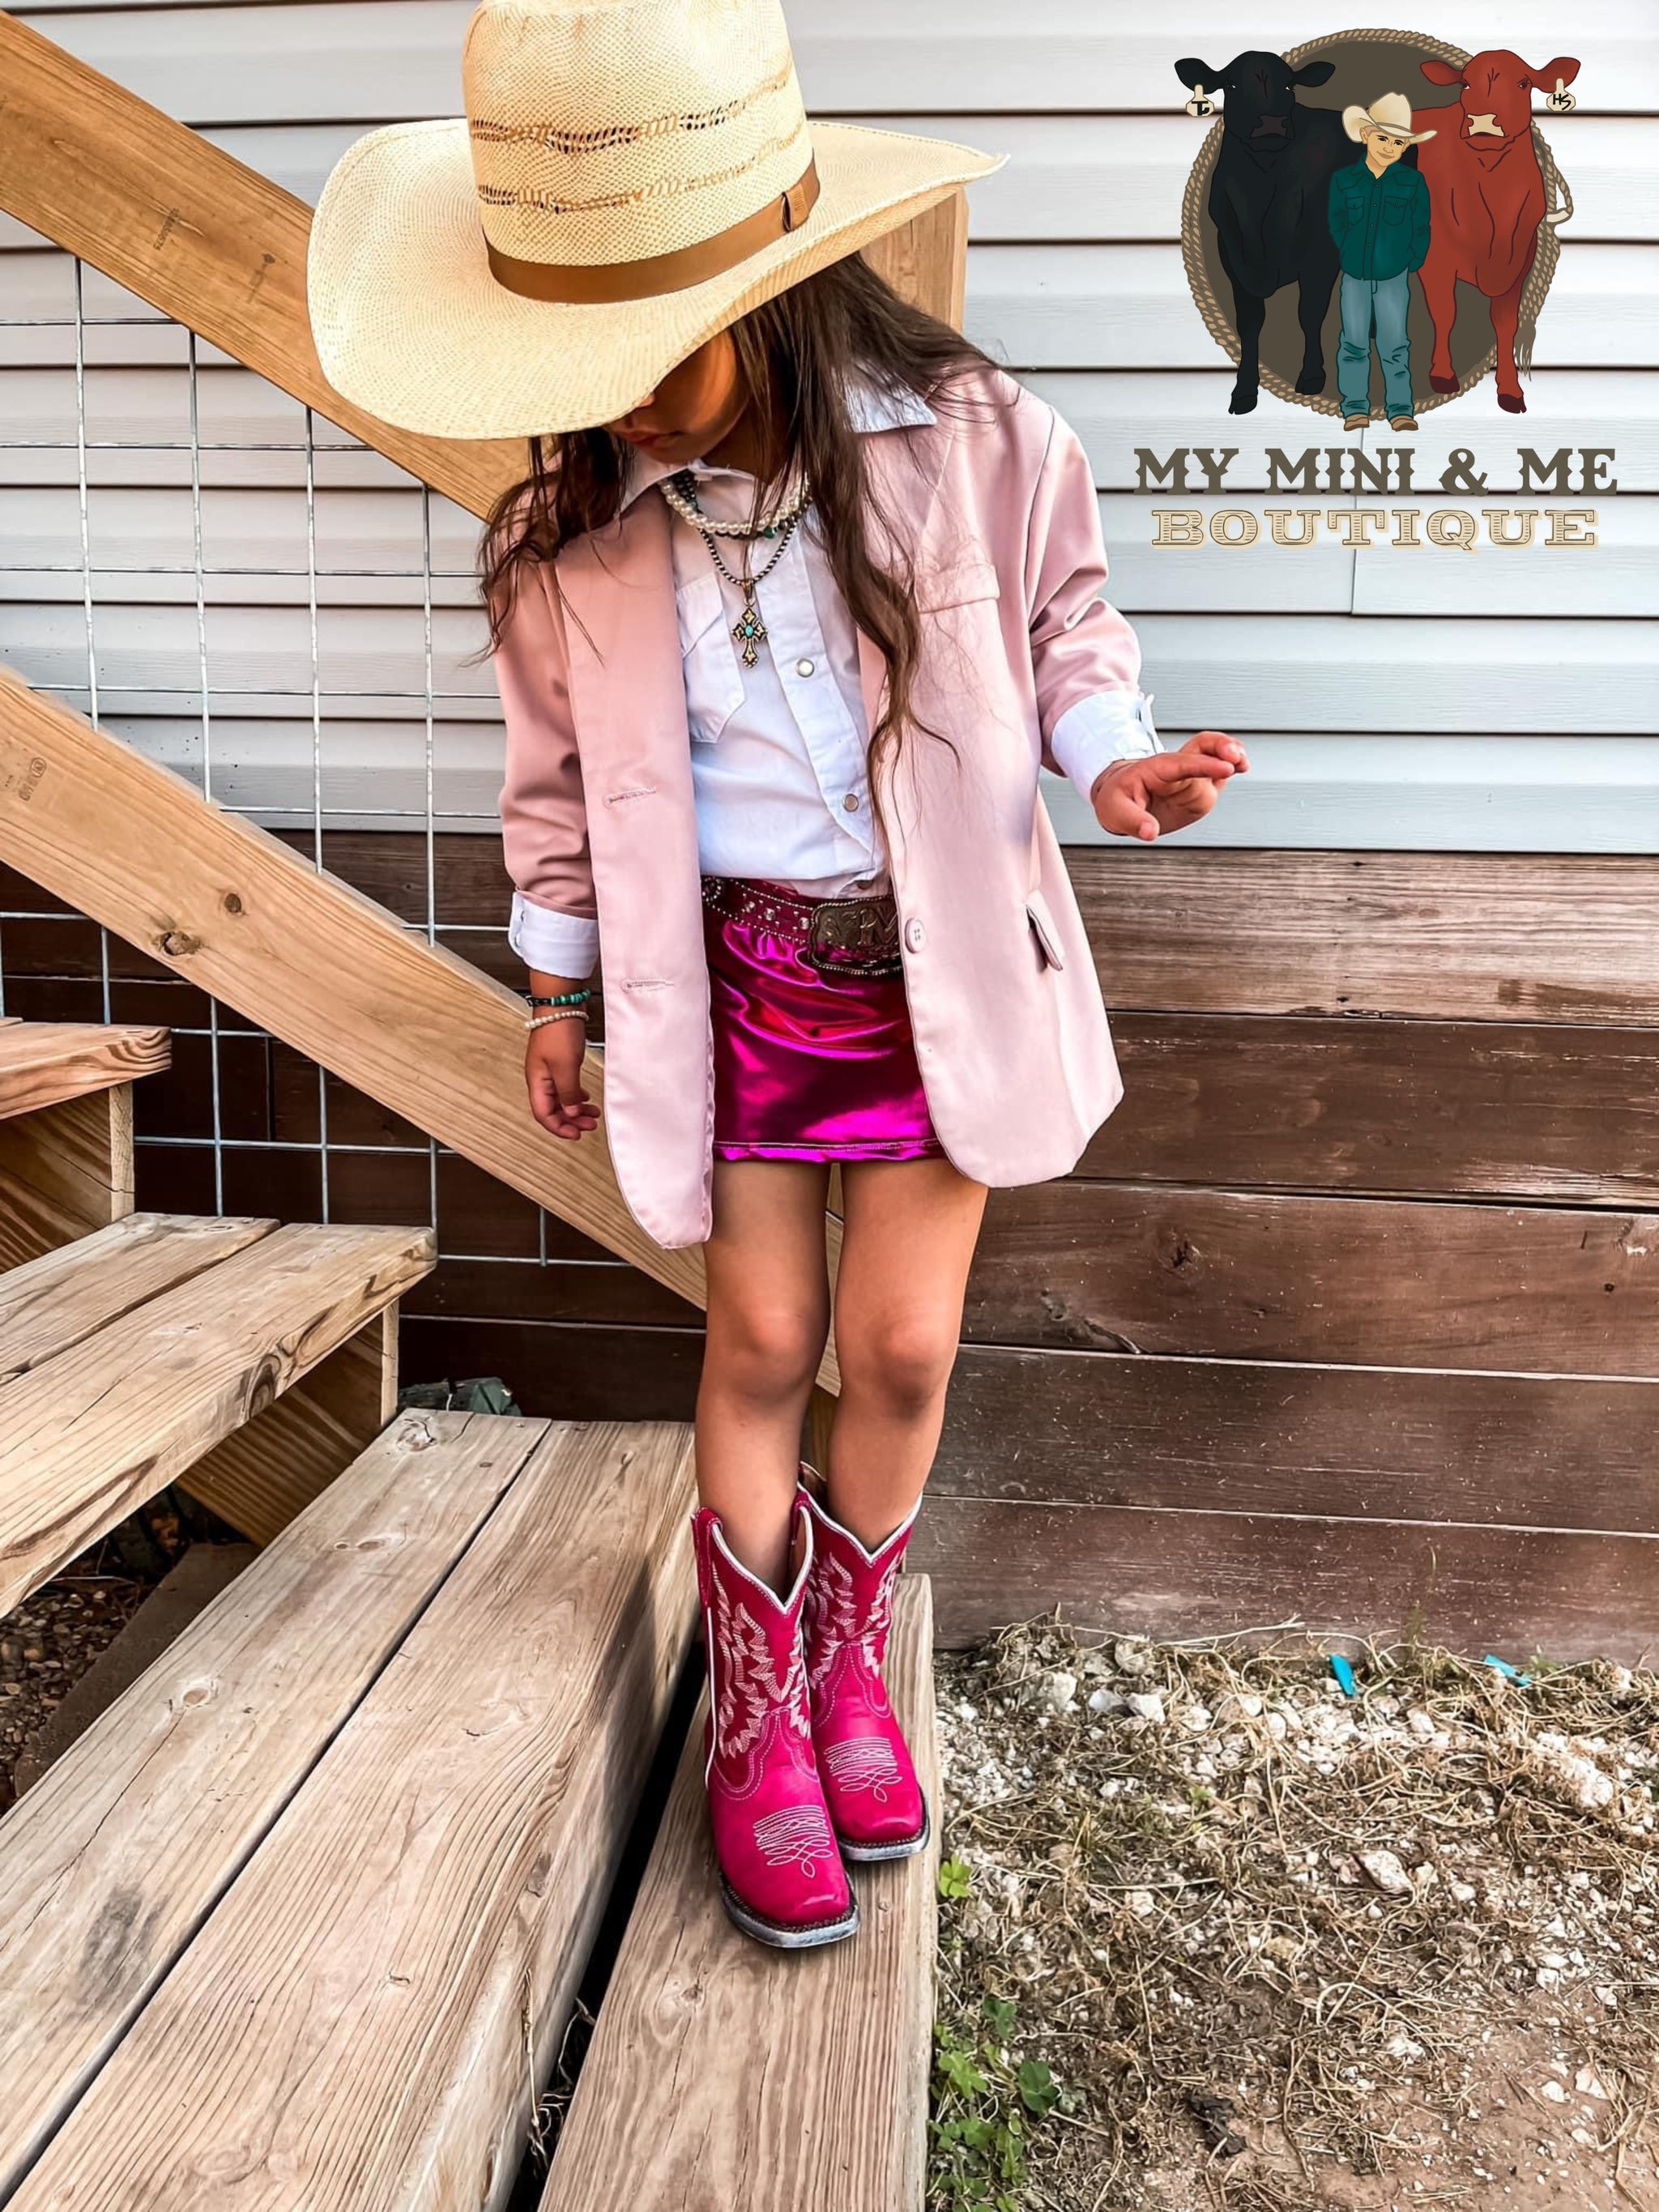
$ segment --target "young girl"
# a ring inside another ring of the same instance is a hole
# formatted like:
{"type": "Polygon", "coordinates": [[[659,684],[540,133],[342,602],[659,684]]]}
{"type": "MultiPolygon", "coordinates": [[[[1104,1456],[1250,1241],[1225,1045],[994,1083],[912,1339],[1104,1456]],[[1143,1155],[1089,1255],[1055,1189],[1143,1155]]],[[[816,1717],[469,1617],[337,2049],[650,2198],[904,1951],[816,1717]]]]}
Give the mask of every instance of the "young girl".
{"type": "Polygon", "coordinates": [[[859,1923],[845,1866],[921,1850],[931,1817],[881,1681],[893,1589],[936,1447],[986,1191],[1066,1174],[1122,1092],[1087,938],[1037,783],[1040,766],[1070,777],[1109,832],[1149,840],[1201,817],[1246,755],[1215,732],[1163,751],[1139,691],[1133,634],[1100,595],[1107,572],[1091,469],[1070,427],[952,329],[899,301],[856,249],[999,162],[948,143],[808,120],[775,0],[483,0],[466,37],[467,124],[404,126],[359,141],[328,182],[312,238],[312,315],[325,371],[347,397],[411,429],[529,439],[528,471],[495,506],[482,560],[507,742],[501,815],[514,896],[510,941],[529,969],[529,1110],[562,1139],[593,1142],[600,1118],[582,1081],[588,977],[605,955],[605,1132],[625,1202],[662,1244],[704,1243],[708,1295],[693,1525],[710,1678],[707,1778],[723,1899],[737,1924],[764,1942],[799,1948],[850,1936],[859,1923]],[[805,1413],[833,1320],[842,1385],[823,1479],[799,1457],[805,1413]],[[823,1237],[830,1163],[841,1163],[845,1231],[833,1287],[823,1237]]]}

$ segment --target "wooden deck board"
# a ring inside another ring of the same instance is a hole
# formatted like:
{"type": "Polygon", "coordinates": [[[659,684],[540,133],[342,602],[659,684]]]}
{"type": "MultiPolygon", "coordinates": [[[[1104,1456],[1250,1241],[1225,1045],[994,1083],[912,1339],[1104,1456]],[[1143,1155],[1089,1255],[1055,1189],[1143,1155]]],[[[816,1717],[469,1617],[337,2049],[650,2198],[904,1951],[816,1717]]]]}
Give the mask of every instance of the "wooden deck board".
{"type": "Polygon", "coordinates": [[[432,1265],[431,1230],[288,1225],[161,1295],[0,1389],[0,1613],[272,1401],[432,1265]]]}
{"type": "Polygon", "coordinates": [[[140,1213],[133,1213],[72,1244],[60,1248],[0,1276],[0,1385],[70,1348],[105,1326],[276,1229],[275,1219],[140,1213]]]}
{"type": "Polygon", "coordinates": [[[553,1425],[411,1632],[9,2200],[9,2212],[100,2206],[190,2212],[402,2212],[463,2205],[498,2212],[513,2175],[527,2095],[526,2039],[544,2047],[566,2012],[692,1627],[690,1431],[675,1425],[553,1425]]]}
{"type": "Polygon", "coordinates": [[[1659,1537],[1391,1520],[1091,1506],[1034,1505],[941,1497],[928,1503],[917,1523],[917,1561],[950,1571],[940,1594],[939,1641],[958,1647],[1056,1606],[1073,1626],[1165,1637],[1240,1634],[1291,1622],[1331,1638],[1374,1638],[1382,1645],[1412,1635],[1470,1654],[1499,1650],[1563,1662],[1600,1657],[1651,1667],[1659,1646],[1659,1537]]]}
{"type": "Polygon", "coordinates": [[[1652,954],[1659,924],[1659,865],[1652,855],[1205,849],[1139,851],[1108,845],[1067,848],[1066,862],[1085,920],[1109,1008],[1265,1015],[1401,1015],[1419,1018],[1583,1024],[1651,1024],[1659,1018],[1659,969],[1652,954]],[[1206,961],[1195,953],[1207,921],[1226,917],[1227,959],[1206,961]]]}
{"type": "Polygon", "coordinates": [[[1319,1360],[1423,1368],[1650,1376],[1659,1366],[1659,1217],[1628,1210],[1264,1193],[1199,1187],[1061,1181],[992,1193],[967,1289],[963,1340],[1259,1359],[1319,1360]]]}
{"type": "MultiPolygon", "coordinates": [[[[556,2151],[540,2212],[920,2212],[923,2197],[935,1938],[937,1843],[917,1860],[851,1869],[864,1923],[855,1938],[799,1955],[769,1950],[739,1934],[717,1898],[703,1784],[700,1710],[556,2151]]],[[[889,1667],[893,1694],[936,1816],[939,1787],[932,1687],[932,1610],[927,1578],[907,1575],[900,1582],[889,1667]]]]}
{"type": "Polygon", "coordinates": [[[386,1662],[545,1431],[544,1425],[453,1413],[407,1413],[373,1443],[348,1474],[283,1532],[0,1820],[0,2202],[15,2183],[386,1662]]]}
{"type": "MultiPolygon", "coordinates": [[[[1659,1536],[1659,1478],[1651,1442],[1659,1417],[1659,1382],[1366,1367],[969,1347],[959,1352],[923,1518],[945,1497],[1006,1505],[1106,1506],[1255,1516],[1346,1516],[1659,1536]]],[[[935,1565],[935,1607],[942,1610],[943,1560],[935,1565]]],[[[1110,1588],[1109,1553],[1099,1560],[1103,1586],[1110,1588]]]]}
{"type": "Polygon", "coordinates": [[[87,1024],[20,1022],[0,1030],[0,1121],[128,1083],[168,1066],[172,1049],[166,1029],[148,1026],[87,1024]]]}

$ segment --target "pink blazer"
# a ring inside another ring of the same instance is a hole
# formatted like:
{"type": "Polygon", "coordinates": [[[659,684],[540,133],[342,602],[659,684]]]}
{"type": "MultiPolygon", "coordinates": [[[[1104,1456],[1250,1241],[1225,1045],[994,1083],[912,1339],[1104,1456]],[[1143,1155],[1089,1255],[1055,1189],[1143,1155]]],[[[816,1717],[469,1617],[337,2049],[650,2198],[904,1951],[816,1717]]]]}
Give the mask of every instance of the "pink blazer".
{"type": "MultiPolygon", "coordinates": [[[[916,713],[957,747],[907,731],[897,773],[884,766],[881,790],[914,1036],[931,1115],[947,1154],[965,1175],[996,1188],[1045,1181],[1068,1172],[1123,1093],[1088,939],[1038,783],[1039,765],[1060,774],[1048,736],[1066,709],[1089,695],[1137,687],[1140,656],[1132,629],[1100,596],[1108,574],[1091,471],[1076,434],[1048,405],[998,370],[988,380],[1012,409],[866,434],[864,447],[876,491],[915,550],[924,643],[915,689],[916,713]]],[[[507,771],[500,800],[507,872],[527,899],[599,921],[606,1017],[605,1127],[624,1203],[662,1247],[698,1243],[710,1234],[714,1094],[708,989],[686,712],[665,502],[648,494],[557,556],[562,609],[542,567],[523,580],[495,663],[507,730],[507,771]]],[[[878,648],[859,635],[868,726],[878,720],[886,670],[878,648]]]]}

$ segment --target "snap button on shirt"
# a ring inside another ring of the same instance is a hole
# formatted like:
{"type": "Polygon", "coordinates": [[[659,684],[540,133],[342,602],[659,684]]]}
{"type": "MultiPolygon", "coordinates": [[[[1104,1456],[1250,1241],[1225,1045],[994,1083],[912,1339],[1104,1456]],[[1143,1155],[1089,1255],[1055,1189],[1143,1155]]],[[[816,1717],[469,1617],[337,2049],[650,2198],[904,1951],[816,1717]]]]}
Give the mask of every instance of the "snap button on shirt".
{"type": "Polygon", "coordinates": [[[796,661],[796,672],[804,678],[811,677],[815,672],[816,664],[811,659],[803,658],[796,661]]]}
{"type": "Polygon", "coordinates": [[[848,811],[855,811],[860,804],[857,794],[848,793],[843,799],[842,804],[845,810],[848,811]]]}
{"type": "Polygon", "coordinates": [[[909,949],[915,951],[921,949],[926,941],[926,931],[922,921],[919,917],[911,919],[907,924],[905,930],[905,941],[909,949]]]}

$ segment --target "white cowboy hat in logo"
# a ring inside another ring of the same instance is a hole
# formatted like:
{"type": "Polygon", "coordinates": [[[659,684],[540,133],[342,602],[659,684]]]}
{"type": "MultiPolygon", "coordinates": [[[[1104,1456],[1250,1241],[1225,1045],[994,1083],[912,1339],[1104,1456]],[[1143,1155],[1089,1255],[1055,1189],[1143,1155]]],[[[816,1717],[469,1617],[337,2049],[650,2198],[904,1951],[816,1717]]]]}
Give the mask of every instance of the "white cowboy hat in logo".
{"type": "Polygon", "coordinates": [[[1361,140],[1370,128],[1378,127],[1392,136],[1416,143],[1437,135],[1434,130],[1414,132],[1412,128],[1412,108],[1406,94],[1388,92],[1374,101],[1369,110],[1352,104],[1342,111],[1343,127],[1350,139],[1361,140]]]}
{"type": "Polygon", "coordinates": [[[465,117],[389,125],[349,147],[325,182],[312,228],[307,277],[313,331],[324,374],[343,397],[398,428],[455,438],[518,437],[596,426],[623,416],[675,363],[755,306],[914,216],[1006,159],[938,139],[807,118],[779,0],[481,0],[467,24],[463,52],[465,117]]]}

